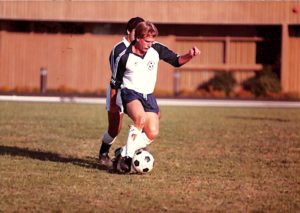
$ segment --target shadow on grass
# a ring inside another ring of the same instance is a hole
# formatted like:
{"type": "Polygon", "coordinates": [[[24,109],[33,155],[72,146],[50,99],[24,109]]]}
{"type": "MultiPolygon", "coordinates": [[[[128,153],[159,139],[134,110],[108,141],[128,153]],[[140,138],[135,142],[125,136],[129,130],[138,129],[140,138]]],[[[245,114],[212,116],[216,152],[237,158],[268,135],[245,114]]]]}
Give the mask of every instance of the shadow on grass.
{"type": "Polygon", "coordinates": [[[291,121],[287,119],[275,118],[259,117],[245,116],[228,116],[228,118],[235,119],[250,120],[268,121],[284,122],[288,122],[291,121]]]}
{"type": "Polygon", "coordinates": [[[0,145],[0,155],[5,155],[18,156],[35,159],[43,161],[49,161],[63,163],[71,163],[71,164],[87,168],[98,169],[103,170],[107,170],[107,167],[102,166],[97,163],[97,159],[96,158],[84,159],[62,156],[61,155],[57,153],[40,151],[35,150],[31,150],[27,148],[13,147],[0,145]]]}

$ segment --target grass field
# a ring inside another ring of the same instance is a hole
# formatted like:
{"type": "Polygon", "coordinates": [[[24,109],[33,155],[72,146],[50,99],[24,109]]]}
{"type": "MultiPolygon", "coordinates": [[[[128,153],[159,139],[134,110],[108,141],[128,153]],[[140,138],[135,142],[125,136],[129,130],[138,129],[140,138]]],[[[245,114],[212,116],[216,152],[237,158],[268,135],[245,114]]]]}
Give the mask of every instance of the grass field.
{"type": "MultiPolygon", "coordinates": [[[[0,102],[0,212],[190,212],[300,212],[300,109],[264,109],[256,108],[162,107],[161,130],[160,137],[148,148],[157,160],[153,172],[146,175],[123,175],[113,174],[98,166],[97,159],[100,136],[107,127],[104,105],[27,103],[0,102]]],[[[123,144],[127,134],[129,119],[125,118],[123,130],[112,150],[123,144]]]]}

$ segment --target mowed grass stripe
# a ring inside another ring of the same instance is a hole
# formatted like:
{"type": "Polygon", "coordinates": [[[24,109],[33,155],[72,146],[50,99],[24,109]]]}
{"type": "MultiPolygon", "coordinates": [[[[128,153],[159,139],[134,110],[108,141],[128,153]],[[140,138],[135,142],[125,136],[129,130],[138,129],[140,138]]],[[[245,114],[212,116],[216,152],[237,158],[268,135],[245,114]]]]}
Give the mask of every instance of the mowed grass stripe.
{"type": "MultiPolygon", "coordinates": [[[[74,104],[0,102],[0,212],[162,212],[295,212],[300,211],[300,109],[258,108],[187,107],[167,106],[161,107],[162,115],[160,129],[160,137],[148,148],[155,158],[155,166],[151,174],[143,175],[119,175],[110,173],[97,165],[97,158],[101,134],[106,130],[107,120],[104,105],[74,104]]],[[[130,120],[125,116],[122,132],[113,146],[111,153],[125,141],[130,120]]]]}

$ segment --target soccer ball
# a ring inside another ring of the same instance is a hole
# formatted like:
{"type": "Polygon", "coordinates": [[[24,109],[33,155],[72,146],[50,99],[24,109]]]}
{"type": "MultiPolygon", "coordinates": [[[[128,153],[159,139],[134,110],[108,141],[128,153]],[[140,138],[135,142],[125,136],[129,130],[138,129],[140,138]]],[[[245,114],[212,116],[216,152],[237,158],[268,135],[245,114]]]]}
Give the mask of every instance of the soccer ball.
{"type": "Polygon", "coordinates": [[[153,168],[154,164],[154,158],[151,153],[145,150],[141,149],[136,152],[132,160],[132,165],[134,169],[137,173],[146,173],[150,172],[153,168]]]}

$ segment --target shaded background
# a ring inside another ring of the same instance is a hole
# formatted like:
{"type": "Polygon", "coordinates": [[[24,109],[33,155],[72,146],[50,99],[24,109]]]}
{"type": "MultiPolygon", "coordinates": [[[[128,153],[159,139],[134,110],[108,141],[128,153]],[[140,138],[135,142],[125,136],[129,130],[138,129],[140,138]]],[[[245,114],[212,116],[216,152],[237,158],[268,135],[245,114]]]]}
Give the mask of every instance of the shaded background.
{"type": "Polygon", "coordinates": [[[43,2],[26,1],[22,2],[0,2],[0,92],[10,94],[22,94],[26,93],[35,94],[71,94],[104,96],[110,77],[108,58],[110,51],[116,42],[120,41],[125,32],[126,23],[131,17],[140,16],[155,23],[160,31],[157,40],[180,54],[184,54],[192,45],[197,45],[202,52],[200,56],[178,70],[165,63],[160,63],[158,80],[155,93],[159,96],[175,96],[218,97],[229,96],[242,97],[266,95],[268,91],[256,91],[260,87],[269,87],[263,90],[299,97],[300,91],[300,63],[298,59],[300,55],[300,3],[296,1],[248,1],[244,2],[218,1],[163,2],[153,1],[111,1],[91,2],[77,1],[43,2]],[[261,74],[267,72],[268,77],[263,83],[259,83],[261,74]],[[41,77],[42,70],[46,77],[41,77]]]}

